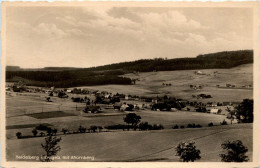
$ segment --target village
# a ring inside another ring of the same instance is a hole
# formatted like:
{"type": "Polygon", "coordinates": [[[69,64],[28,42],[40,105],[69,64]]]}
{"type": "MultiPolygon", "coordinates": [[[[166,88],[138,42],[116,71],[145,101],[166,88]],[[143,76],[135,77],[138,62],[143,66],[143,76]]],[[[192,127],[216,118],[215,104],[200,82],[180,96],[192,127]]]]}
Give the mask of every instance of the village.
{"type": "MultiPolygon", "coordinates": [[[[101,106],[104,107],[113,106],[114,111],[119,111],[123,112],[126,111],[143,110],[148,109],[156,111],[176,111],[180,110],[185,111],[202,112],[216,114],[227,115],[226,108],[233,108],[241,102],[210,102],[211,95],[202,94],[196,95],[192,95],[192,97],[197,99],[196,101],[192,101],[184,100],[172,97],[165,95],[161,97],[151,97],[134,95],[130,95],[118,93],[113,93],[105,91],[81,89],[76,88],[72,89],[55,89],[55,87],[47,88],[43,88],[26,86],[20,81],[6,87],[6,94],[16,93],[16,95],[27,95],[27,93],[35,94],[40,93],[43,101],[55,103],[55,98],[66,99],[70,100],[77,104],[85,104],[85,108],[82,112],[89,113],[100,113],[107,109],[102,109],[101,106]],[[201,99],[206,99],[210,100],[206,103],[203,103],[199,101],[201,99]]],[[[191,85],[190,88],[195,89],[203,87],[200,85],[191,85]]]]}

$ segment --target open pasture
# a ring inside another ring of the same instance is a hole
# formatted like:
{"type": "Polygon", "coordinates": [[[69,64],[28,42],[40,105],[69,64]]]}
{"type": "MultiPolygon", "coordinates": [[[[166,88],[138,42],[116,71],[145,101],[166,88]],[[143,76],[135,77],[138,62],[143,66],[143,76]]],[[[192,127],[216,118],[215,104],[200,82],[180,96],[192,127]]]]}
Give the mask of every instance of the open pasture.
{"type": "MultiPolygon", "coordinates": [[[[23,132],[24,135],[31,135],[32,125],[34,126],[38,124],[49,123],[53,128],[57,128],[60,132],[62,128],[66,128],[72,131],[77,130],[80,125],[85,127],[89,127],[92,125],[105,126],[121,124],[125,124],[123,119],[128,112],[122,112],[114,110],[111,105],[100,105],[102,109],[102,113],[93,114],[85,113],[83,111],[85,104],[83,103],[74,103],[69,99],[53,99],[53,102],[49,103],[44,101],[44,99],[39,99],[34,97],[26,96],[19,95],[12,98],[7,98],[7,119],[6,117],[7,125],[7,138],[16,138],[14,134],[18,131],[23,132]],[[61,111],[57,111],[58,106],[56,106],[62,102],[65,106],[61,106],[61,111]],[[24,113],[22,109],[26,107],[27,111],[32,110],[30,113],[24,113]],[[19,104],[22,102],[25,103],[20,108],[19,104]],[[31,100],[35,103],[30,105],[31,100]],[[76,111],[75,106],[76,104],[78,109],[76,111]],[[41,111],[43,106],[43,113],[41,111]],[[50,108],[45,108],[47,106],[50,108]]],[[[187,124],[191,123],[199,124],[206,127],[208,123],[212,122],[217,125],[224,120],[224,119],[228,121],[224,115],[218,115],[205,113],[189,112],[185,111],[169,112],[162,112],[147,110],[139,110],[133,111],[142,117],[141,121],[146,122],[150,124],[161,124],[167,129],[171,129],[175,124],[187,126],[187,124]]]]}
{"type": "Polygon", "coordinates": [[[114,93],[122,93],[141,96],[151,96],[153,97],[167,95],[175,97],[193,101],[212,102],[240,102],[246,98],[253,98],[253,88],[242,88],[242,86],[249,85],[253,85],[253,64],[246,64],[234,68],[228,69],[211,69],[199,70],[205,74],[203,75],[198,75],[194,74],[194,70],[166,71],[151,72],[141,73],[134,74],[134,73],[123,75],[132,79],[138,79],[135,85],[109,85],[81,87],[89,89],[102,90],[114,93]],[[209,99],[200,99],[192,98],[192,95],[197,95],[199,94],[209,94],[213,97],[209,99]],[[204,89],[196,90],[190,89],[190,85],[201,85],[204,89]],[[227,86],[226,84],[236,85],[236,88],[222,88],[227,86]],[[171,86],[163,86],[163,83],[167,84],[171,83],[171,86]],[[218,89],[217,85],[223,86],[218,89]]]}

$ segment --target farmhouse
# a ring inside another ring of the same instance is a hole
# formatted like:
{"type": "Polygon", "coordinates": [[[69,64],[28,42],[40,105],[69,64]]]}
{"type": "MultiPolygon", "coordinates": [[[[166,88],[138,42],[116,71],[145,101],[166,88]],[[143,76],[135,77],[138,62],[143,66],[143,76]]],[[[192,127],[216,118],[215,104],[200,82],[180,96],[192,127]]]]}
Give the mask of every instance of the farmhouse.
{"type": "Polygon", "coordinates": [[[137,109],[142,109],[143,108],[143,104],[134,104],[134,108],[137,109]]]}
{"type": "Polygon", "coordinates": [[[212,109],[210,109],[210,113],[213,114],[217,114],[219,110],[220,109],[214,108],[212,109]]]}
{"type": "Polygon", "coordinates": [[[197,75],[206,75],[204,73],[198,70],[199,71],[195,71],[193,72],[197,75]]]}
{"type": "Polygon", "coordinates": [[[69,89],[65,92],[69,93],[72,93],[72,90],[69,89]]]}
{"type": "Polygon", "coordinates": [[[120,107],[120,111],[125,111],[129,106],[125,103],[120,107]]]}

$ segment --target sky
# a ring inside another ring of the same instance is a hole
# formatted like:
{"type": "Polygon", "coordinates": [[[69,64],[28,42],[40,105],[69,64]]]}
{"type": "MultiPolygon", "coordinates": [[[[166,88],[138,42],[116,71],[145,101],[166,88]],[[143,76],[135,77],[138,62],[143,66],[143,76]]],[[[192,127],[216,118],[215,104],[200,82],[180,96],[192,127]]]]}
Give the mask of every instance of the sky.
{"type": "Polygon", "coordinates": [[[202,54],[224,51],[249,49],[253,49],[253,11],[249,8],[184,8],[162,7],[90,7],[21,7],[9,6],[6,10],[6,64],[10,66],[19,66],[23,68],[64,67],[90,67],[140,59],[166,58],[170,59],[172,58],[193,57],[202,54]]]}

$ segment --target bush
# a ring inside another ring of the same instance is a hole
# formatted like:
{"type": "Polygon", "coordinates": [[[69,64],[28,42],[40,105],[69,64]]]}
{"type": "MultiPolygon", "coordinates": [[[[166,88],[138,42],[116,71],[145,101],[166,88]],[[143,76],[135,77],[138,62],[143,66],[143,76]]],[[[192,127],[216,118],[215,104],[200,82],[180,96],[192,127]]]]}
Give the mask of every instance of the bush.
{"type": "Polygon", "coordinates": [[[227,125],[227,123],[224,119],[223,122],[220,122],[221,125],[227,125]]]}
{"type": "Polygon", "coordinates": [[[178,129],[179,127],[177,124],[171,128],[175,129],[178,129]]]}
{"type": "Polygon", "coordinates": [[[96,126],[90,126],[90,130],[92,130],[92,132],[96,132],[96,131],[98,127],[96,126]]]}
{"type": "Polygon", "coordinates": [[[55,136],[57,133],[57,129],[55,127],[52,131],[55,136]]]}
{"type": "Polygon", "coordinates": [[[32,132],[35,138],[37,136],[38,132],[36,129],[33,129],[32,132]]]}
{"type": "Polygon", "coordinates": [[[86,132],[86,128],[81,126],[81,124],[78,129],[79,132],[81,133],[85,133],[86,132]]]}
{"type": "Polygon", "coordinates": [[[187,128],[195,128],[195,124],[193,123],[194,124],[189,124],[188,123],[187,128]]]}
{"type": "Polygon", "coordinates": [[[149,124],[147,123],[149,122],[141,122],[138,127],[139,127],[139,130],[152,130],[153,128],[153,126],[149,124]]]}
{"type": "MultiPolygon", "coordinates": [[[[116,130],[119,129],[123,129],[123,130],[128,128],[128,126],[127,125],[117,124],[119,125],[115,125],[105,126],[106,129],[116,130]]],[[[130,128],[133,126],[129,126],[130,128]]]]}
{"type": "Polygon", "coordinates": [[[48,136],[52,134],[53,132],[52,128],[48,128],[47,130],[47,134],[48,136]]]}
{"type": "Polygon", "coordinates": [[[211,123],[208,123],[209,128],[210,127],[214,126],[213,125],[212,121],[211,123]]]}
{"type": "Polygon", "coordinates": [[[178,156],[180,156],[180,158],[183,162],[187,162],[191,161],[194,162],[196,160],[201,158],[200,155],[200,150],[196,149],[195,142],[183,142],[179,144],[175,149],[177,153],[175,154],[178,156]]]}
{"type": "Polygon", "coordinates": [[[182,129],[186,128],[182,125],[179,127],[182,129]]]}
{"type": "Polygon", "coordinates": [[[41,137],[46,135],[45,134],[44,132],[40,132],[40,135],[41,137]]]}
{"type": "Polygon", "coordinates": [[[21,139],[22,137],[22,133],[20,132],[18,132],[16,133],[17,139],[21,139]]]}
{"type": "Polygon", "coordinates": [[[154,124],[152,129],[155,130],[159,130],[164,129],[163,125],[159,124],[154,124]]]}
{"type": "Polygon", "coordinates": [[[221,146],[227,152],[224,154],[220,154],[221,160],[221,161],[226,162],[247,162],[248,160],[248,156],[245,155],[245,154],[248,150],[243,144],[240,140],[237,140],[232,142],[228,141],[224,142],[221,146]]]}
{"type": "Polygon", "coordinates": [[[204,106],[203,108],[199,107],[200,108],[196,109],[196,112],[202,112],[206,113],[207,111],[207,110],[204,106]]]}
{"type": "Polygon", "coordinates": [[[102,126],[97,126],[97,127],[100,133],[103,129],[103,127],[102,126]]]}
{"type": "Polygon", "coordinates": [[[68,131],[68,129],[62,128],[63,135],[64,133],[65,135],[68,131]]]}
{"type": "Polygon", "coordinates": [[[199,124],[198,124],[194,127],[199,128],[203,127],[199,124]]]}

